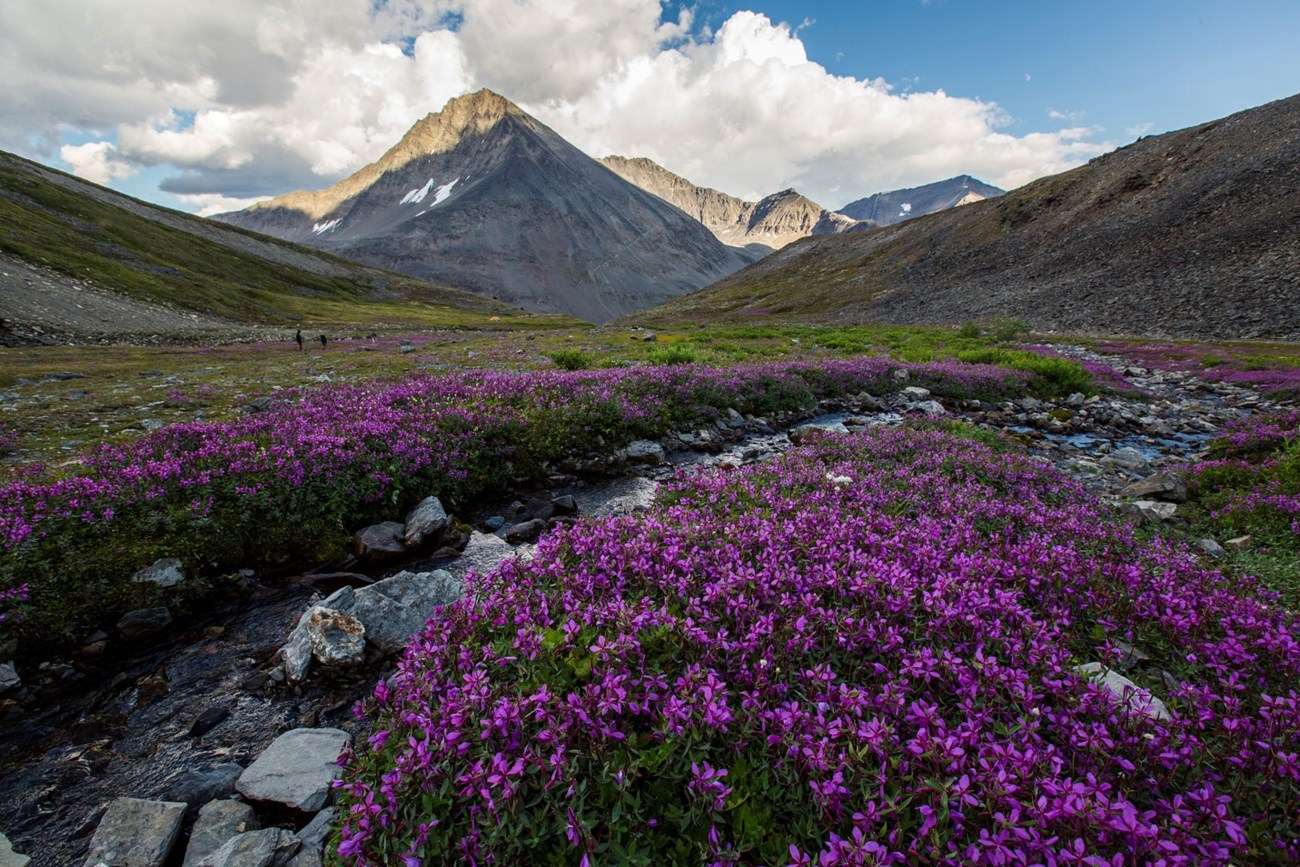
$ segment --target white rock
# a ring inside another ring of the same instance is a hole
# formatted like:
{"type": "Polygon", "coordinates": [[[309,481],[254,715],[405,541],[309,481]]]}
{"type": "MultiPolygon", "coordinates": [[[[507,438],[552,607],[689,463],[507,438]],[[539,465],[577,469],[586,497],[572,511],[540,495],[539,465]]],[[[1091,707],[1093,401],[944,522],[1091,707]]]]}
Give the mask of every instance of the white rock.
{"type": "Polygon", "coordinates": [[[21,679],[17,672],[13,661],[0,665],[0,695],[21,685],[21,679]]]}
{"type": "Polygon", "coordinates": [[[624,449],[622,453],[625,459],[632,462],[656,465],[664,463],[665,457],[663,447],[655,442],[648,440],[635,440],[624,449]]]}
{"type": "Polygon", "coordinates": [[[27,867],[31,862],[31,858],[26,855],[18,853],[14,850],[12,844],[5,835],[0,834],[0,867],[27,867]]]}
{"type": "Polygon", "coordinates": [[[193,867],[271,867],[275,864],[284,864],[297,853],[302,845],[293,832],[277,827],[239,834],[228,841],[222,847],[197,862],[193,867]]]}
{"type": "Polygon", "coordinates": [[[337,761],[350,741],[349,733],[333,728],[302,728],[287,732],[276,739],[241,775],[236,785],[237,790],[248,799],[275,802],[305,812],[315,812],[325,806],[332,793],[331,782],[342,773],[337,761]]]}
{"type": "Polygon", "coordinates": [[[927,389],[916,386],[910,386],[902,389],[901,394],[910,401],[923,401],[927,399],[931,396],[931,392],[927,389]]]}

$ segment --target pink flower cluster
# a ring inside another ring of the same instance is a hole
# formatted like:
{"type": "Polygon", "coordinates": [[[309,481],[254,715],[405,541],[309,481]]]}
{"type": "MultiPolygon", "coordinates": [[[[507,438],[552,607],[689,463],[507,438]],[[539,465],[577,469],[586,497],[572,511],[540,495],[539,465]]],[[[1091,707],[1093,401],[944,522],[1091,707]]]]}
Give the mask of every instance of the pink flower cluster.
{"type": "Polygon", "coordinates": [[[378,733],[349,760],[344,777],[341,857],[349,864],[671,863],[676,864],[1203,864],[1300,858],[1300,623],[1249,580],[1229,580],[1177,546],[1137,540],[1077,485],[1038,463],[939,432],[901,429],[850,437],[822,437],[775,463],[678,478],[650,513],[565,527],[542,543],[531,562],[512,562],[472,582],[467,600],[436,613],[368,708],[378,733]],[[1122,643],[1140,647],[1151,659],[1128,675],[1168,704],[1169,718],[1151,718],[1074,670],[1084,661],[1120,665],[1122,643]]]}

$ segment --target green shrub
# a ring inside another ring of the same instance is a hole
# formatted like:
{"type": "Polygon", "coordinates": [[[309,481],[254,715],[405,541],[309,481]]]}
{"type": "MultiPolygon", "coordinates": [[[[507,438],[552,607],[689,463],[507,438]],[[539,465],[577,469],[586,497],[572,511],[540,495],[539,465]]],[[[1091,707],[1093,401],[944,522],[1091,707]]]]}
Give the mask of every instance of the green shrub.
{"type": "Polygon", "coordinates": [[[980,326],[972,321],[968,321],[961,326],[958,330],[958,336],[969,339],[979,338],[982,334],[980,326]]]}
{"type": "Polygon", "coordinates": [[[1011,317],[998,317],[989,324],[989,335],[998,342],[1012,342],[1021,339],[1029,333],[1029,328],[1026,322],[1020,319],[1011,317]]]}
{"type": "Polygon", "coordinates": [[[674,365],[700,362],[701,358],[691,347],[679,345],[671,345],[652,350],[647,356],[647,361],[653,365],[674,365]]]}
{"type": "Polygon", "coordinates": [[[595,358],[590,354],[580,349],[561,349],[553,352],[548,355],[552,362],[564,370],[572,371],[589,369],[595,365],[595,358]]]}

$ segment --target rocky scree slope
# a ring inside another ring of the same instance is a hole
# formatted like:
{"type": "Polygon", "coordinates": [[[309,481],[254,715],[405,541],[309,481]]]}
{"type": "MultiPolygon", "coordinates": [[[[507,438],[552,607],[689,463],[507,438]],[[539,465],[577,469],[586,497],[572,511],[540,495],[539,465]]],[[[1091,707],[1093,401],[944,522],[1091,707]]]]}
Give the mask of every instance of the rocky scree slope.
{"type": "Polygon", "coordinates": [[[826,321],[953,325],[988,317],[1015,316],[1035,330],[1182,337],[1300,339],[1300,99],[1297,95],[1210,123],[1141,140],[1069,172],[1039,180],[1000,197],[868,233],[807,239],[645,319],[702,319],[778,315],[826,321]]]}
{"type": "Polygon", "coordinates": [[[451,285],[537,311],[568,313],[596,322],[657,304],[715,281],[742,266],[747,258],[723,245],[684,213],[607,171],[560,136],[499,95],[485,90],[449,101],[442,111],[425,117],[375,163],[324,191],[292,193],[215,219],[315,246],[361,261],[451,285]]]}
{"type": "Polygon", "coordinates": [[[869,221],[882,226],[894,224],[922,216],[1003,195],[1006,191],[967,175],[961,176],[913,188],[878,193],[852,202],[839,209],[837,213],[861,221],[869,221]]]}
{"type": "Polygon", "coordinates": [[[701,187],[645,158],[607,156],[598,161],[629,182],[679,208],[700,222],[725,244],[747,248],[754,255],[764,255],[803,237],[846,233],[875,227],[874,221],[862,222],[828,210],[792,189],[772,194],[757,202],[751,202],[709,188],[701,187]]]}
{"type": "Polygon", "coordinates": [[[0,151],[0,315],[5,321],[0,343],[72,339],[131,339],[140,335],[224,337],[257,324],[288,326],[321,301],[347,305],[389,301],[417,301],[481,316],[519,312],[492,301],[146,203],[21,158],[0,151]]]}

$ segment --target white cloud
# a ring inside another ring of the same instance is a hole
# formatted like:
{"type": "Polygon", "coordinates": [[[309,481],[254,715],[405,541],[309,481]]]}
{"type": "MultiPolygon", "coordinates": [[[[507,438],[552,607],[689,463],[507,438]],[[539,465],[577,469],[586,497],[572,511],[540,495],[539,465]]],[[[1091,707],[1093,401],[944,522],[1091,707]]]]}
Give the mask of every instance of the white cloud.
{"type": "Polygon", "coordinates": [[[1143,122],[1127,128],[1126,134],[1135,138],[1145,135],[1151,131],[1154,127],[1153,122],[1143,122]]]}
{"type": "Polygon", "coordinates": [[[65,145],[60,150],[60,157],[71,166],[74,174],[98,184],[105,185],[116,179],[124,179],[136,173],[137,168],[119,158],[117,151],[112,143],[104,141],[84,143],[80,145],[65,145]]]}
{"type": "Polygon", "coordinates": [[[244,209],[260,201],[264,201],[268,196],[246,198],[230,197],[219,194],[182,194],[177,197],[189,206],[189,210],[202,216],[210,216],[215,214],[244,209]]]}
{"type": "Polygon", "coordinates": [[[1049,119],[1064,121],[1074,125],[1081,123],[1086,116],[1086,112],[1079,110],[1071,110],[1063,111],[1055,109],[1049,109],[1048,114],[1049,119]]]}
{"type": "Polygon", "coordinates": [[[968,172],[1005,187],[1070,167],[1104,149],[1066,113],[1071,129],[1015,136],[996,104],[935,92],[896,89],[887,82],[836,76],[809,59],[797,30],[747,10],[734,13],[715,33],[695,26],[690,13],[665,23],[659,0],[387,0],[225,0],[220,4],[192,4],[163,0],[62,0],[62,14],[52,17],[47,0],[5,0],[0,9],[0,147],[48,156],[58,154],[84,176],[109,182],[140,166],[174,166],[178,173],[161,186],[204,211],[301,186],[323,186],[377,158],[423,115],[439,109],[451,97],[486,85],[516,101],[590,154],[646,155],[699,183],[753,198],[792,185],[829,206],[878,191],[968,172]],[[67,129],[96,135],[91,144],[57,147],[67,129]]]}

